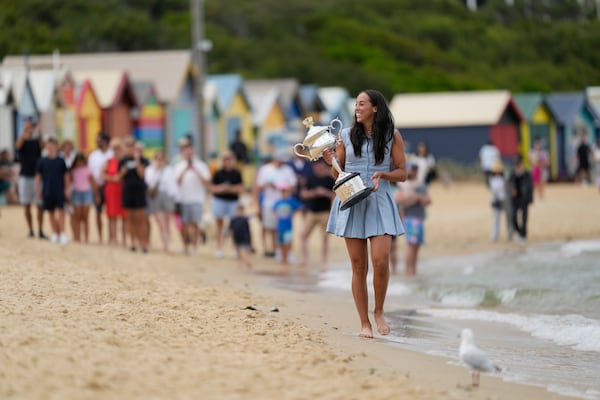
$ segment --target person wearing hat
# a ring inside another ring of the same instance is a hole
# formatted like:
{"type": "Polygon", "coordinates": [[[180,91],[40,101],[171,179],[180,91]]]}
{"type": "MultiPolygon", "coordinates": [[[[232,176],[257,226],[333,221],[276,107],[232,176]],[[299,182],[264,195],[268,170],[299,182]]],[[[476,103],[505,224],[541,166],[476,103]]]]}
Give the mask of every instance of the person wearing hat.
{"type": "Polygon", "coordinates": [[[276,238],[277,221],[277,217],[273,208],[274,204],[282,197],[278,185],[283,183],[287,183],[295,188],[297,184],[297,178],[292,168],[286,164],[289,158],[289,153],[282,148],[276,152],[272,161],[260,167],[257,173],[255,189],[255,194],[257,205],[259,205],[261,222],[263,227],[263,248],[265,257],[275,257],[278,247],[276,238]]]}
{"type": "Polygon", "coordinates": [[[418,253],[421,245],[424,244],[425,232],[425,228],[424,223],[426,215],[426,207],[431,204],[431,199],[429,195],[426,183],[421,180],[419,172],[420,166],[416,163],[407,163],[406,167],[408,172],[406,181],[397,183],[398,189],[395,194],[395,200],[401,207],[405,231],[405,238],[407,245],[405,256],[405,275],[411,277],[416,275],[417,267],[418,253]]]}

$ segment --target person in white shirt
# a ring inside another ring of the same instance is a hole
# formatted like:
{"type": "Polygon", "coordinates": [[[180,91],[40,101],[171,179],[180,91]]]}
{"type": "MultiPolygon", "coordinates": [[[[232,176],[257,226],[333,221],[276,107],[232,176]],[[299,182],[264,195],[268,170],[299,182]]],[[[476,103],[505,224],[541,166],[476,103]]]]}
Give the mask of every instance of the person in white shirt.
{"type": "Polygon", "coordinates": [[[499,151],[497,147],[489,139],[488,143],[482,146],[479,153],[480,164],[485,176],[486,185],[489,185],[489,179],[492,174],[492,168],[497,160],[501,160],[499,151]]]}
{"type": "Polygon", "coordinates": [[[170,220],[175,208],[175,198],[177,195],[177,187],[172,167],[166,163],[165,155],[163,151],[159,150],[155,152],[152,163],[145,171],[145,180],[148,187],[148,214],[153,215],[158,225],[162,242],[164,252],[169,253],[170,237],[170,220]]]}
{"type": "Polygon", "coordinates": [[[261,221],[263,228],[263,248],[265,257],[274,257],[277,249],[276,238],[277,218],[273,207],[276,201],[281,200],[281,192],[276,188],[280,185],[285,183],[294,187],[298,184],[297,177],[293,170],[289,165],[285,164],[289,158],[289,152],[280,149],[272,161],[260,167],[257,173],[255,189],[255,193],[260,212],[261,221]],[[270,237],[269,244],[266,237],[270,237]]]}
{"type": "Polygon", "coordinates": [[[184,249],[187,255],[191,245],[193,253],[197,252],[197,248],[200,235],[199,223],[201,222],[203,212],[203,208],[207,194],[207,189],[210,184],[210,173],[207,165],[202,161],[194,157],[194,148],[191,144],[181,147],[182,160],[175,165],[174,174],[178,188],[178,199],[181,205],[181,218],[183,225],[183,231],[185,235],[184,249]]]}
{"type": "Polygon", "coordinates": [[[97,149],[90,154],[88,158],[88,166],[97,185],[96,187],[97,193],[94,193],[96,213],[96,223],[99,241],[99,243],[103,243],[103,226],[102,215],[104,203],[104,184],[105,184],[102,173],[104,166],[113,156],[113,151],[109,146],[110,136],[102,131],[98,136],[97,141],[97,149]]]}

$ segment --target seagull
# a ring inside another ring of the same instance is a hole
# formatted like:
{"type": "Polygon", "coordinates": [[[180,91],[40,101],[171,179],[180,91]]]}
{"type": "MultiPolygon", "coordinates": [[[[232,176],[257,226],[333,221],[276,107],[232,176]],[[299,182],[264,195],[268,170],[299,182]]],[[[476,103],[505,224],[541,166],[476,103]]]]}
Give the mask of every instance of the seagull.
{"type": "Polygon", "coordinates": [[[501,369],[491,361],[489,359],[485,353],[475,345],[473,331],[467,328],[461,332],[461,342],[459,352],[460,361],[469,367],[472,371],[472,385],[475,387],[479,386],[480,372],[488,372],[501,371],[501,369]]]}

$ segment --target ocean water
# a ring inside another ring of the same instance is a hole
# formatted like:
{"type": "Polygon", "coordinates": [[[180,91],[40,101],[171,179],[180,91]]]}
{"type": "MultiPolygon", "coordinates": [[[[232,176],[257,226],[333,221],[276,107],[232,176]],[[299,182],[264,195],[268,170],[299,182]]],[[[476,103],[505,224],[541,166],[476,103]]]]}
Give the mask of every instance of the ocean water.
{"type": "MultiPolygon", "coordinates": [[[[505,380],[544,387],[553,392],[594,400],[600,400],[600,240],[524,246],[510,251],[499,251],[462,257],[450,257],[424,261],[419,264],[419,276],[413,279],[397,276],[391,277],[386,304],[386,314],[393,330],[387,340],[388,344],[449,358],[449,363],[458,363],[458,333],[467,326],[474,331],[476,343],[504,370],[497,375],[505,380]]],[[[351,273],[349,265],[338,265],[320,276],[316,285],[318,290],[349,295],[351,273]]],[[[470,383],[470,374],[465,370],[465,383],[470,383]]]]}

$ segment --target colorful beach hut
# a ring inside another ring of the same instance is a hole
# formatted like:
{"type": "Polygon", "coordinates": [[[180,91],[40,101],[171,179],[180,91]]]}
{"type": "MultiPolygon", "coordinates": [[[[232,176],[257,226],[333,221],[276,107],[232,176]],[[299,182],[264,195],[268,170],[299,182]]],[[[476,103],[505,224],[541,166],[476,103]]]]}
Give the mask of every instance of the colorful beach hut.
{"type": "Polygon", "coordinates": [[[319,96],[325,106],[325,111],[322,113],[321,120],[323,124],[329,124],[331,120],[337,118],[341,120],[344,127],[350,127],[354,121],[354,110],[348,108],[348,102],[351,98],[347,90],[341,87],[323,87],[319,89],[319,96]]]}
{"type": "MultiPolygon", "coordinates": [[[[171,155],[177,151],[176,143],[178,139],[188,134],[196,137],[198,132],[194,110],[195,106],[195,99],[191,74],[191,53],[189,49],[177,50],[123,52],[86,53],[74,54],[60,54],[58,64],[67,66],[71,71],[100,70],[125,70],[132,81],[151,81],[155,87],[157,99],[165,108],[166,118],[165,130],[167,146],[171,155]]],[[[29,62],[31,66],[44,65],[53,65],[56,61],[51,54],[46,55],[30,55],[29,62]]],[[[3,59],[3,65],[22,65],[22,56],[10,55],[3,59]]]]}
{"type": "Polygon", "coordinates": [[[134,91],[128,76],[124,70],[91,70],[87,71],[78,71],[74,72],[75,79],[79,81],[89,80],[93,86],[97,96],[98,101],[102,109],[102,129],[108,133],[111,137],[124,137],[134,134],[133,116],[133,110],[137,107],[137,103],[134,91]]]}
{"type": "Polygon", "coordinates": [[[78,126],[77,119],[77,109],[76,96],[77,86],[73,77],[69,71],[65,71],[60,79],[60,83],[57,90],[58,105],[56,111],[56,133],[59,139],[63,140],[66,139],[72,140],[78,149],[78,141],[79,137],[77,133],[78,126]]]}
{"type": "Polygon", "coordinates": [[[544,148],[548,152],[550,159],[550,175],[552,179],[556,179],[558,175],[557,140],[557,121],[541,93],[523,93],[514,95],[515,101],[523,115],[524,119],[521,125],[521,146],[520,150],[526,162],[526,166],[529,167],[529,160],[528,155],[535,139],[540,139],[544,148]]]}
{"type": "Polygon", "coordinates": [[[102,111],[96,94],[93,86],[90,80],[85,80],[78,86],[76,96],[76,109],[78,132],[77,144],[79,149],[86,154],[88,154],[95,149],[97,136],[102,128],[102,111]]]}
{"type": "Polygon", "coordinates": [[[474,91],[472,92],[454,92],[415,94],[399,94],[393,97],[390,106],[396,125],[401,131],[408,148],[414,151],[418,142],[423,141],[427,143],[432,153],[438,158],[451,160],[462,163],[472,164],[477,162],[480,148],[490,140],[495,144],[504,158],[510,159],[519,153],[519,130],[523,117],[509,91],[474,91]]]}
{"type": "Polygon", "coordinates": [[[326,109],[324,104],[319,95],[319,86],[312,84],[300,85],[299,92],[300,101],[302,112],[304,118],[311,116],[316,123],[321,124],[320,117],[321,119],[322,114],[326,109]]]}
{"type": "Polygon", "coordinates": [[[140,81],[132,83],[138,103],[138,107],[135,113],[135,135],[137,140],[145,144],[145,153],[146,157],[151,157],[156,151],[165,147],[165,113],[164,108],[159,102],[152,82],[146,81],[140,81]]]}
{"type": "Polygon", "coordinates": [[[586,139],[591,147],[595,139],[599,134],[600,124],[600,118],[591,104],[586,97],[584,93],[578,92],[574,93],[557,93],[551,94],[546,97],[546,101],[551,111],[556,117],[558,123],[557,130],[557,140],[558,172],[559,178],[567,179],[573,176],[576,168],[576,159],[575,154],[581,135],[586,135],[586,139]]]}
{"type": "Polygon", "coordinates": [[[15,70],[13,76],[12,94],[15,102],[17,114],[16,116],[15,123],[16,128],[14,132],[15,134],[13,138],[15,143],[17,135],[22,131],[25,119],[32,118],[37,121],[39,118],[39,114],[38,109],[30,82],[29,75],[24,69],[19,70],[15,70]]]}
{"type": "Polygon", "coordinates": [[[0,69],[0,149],[8,148],[12,155],[14,155],[14,146],[16,109],[12,91],[12,87],[13,77],[12,72],[0,69]]]}
{"type": "Polygon", "coordinates": [[[278,90],[274,88],[269,88],[262,86],[255,86],[251,84],[245,84],[245,90],[251,106],[252,112],[252,121],[256,138],[256,146],[255,153],[256,157],[260,159],[265,155],[272,152],[277,148],[291,145],[294,143],[289,142],[287,137],[286,120],[285,114],[280,99],[278,90]]]}
{"type": "Polygon", "coordinates": [[[216,85],[218,103],[220,112],[219,127],[219,136],[218,151],[221,152],[228,148],[230,143],[234,141],[239,131],[243,142],[251,149],[255,148],[255,138],[253,133],[252,120],[250,105],[244,90],[243,80],[241,76],[236,74],[224,74],[222,75],[212,75],[208,77],[208,82],[212,82],[216,85]]]}

